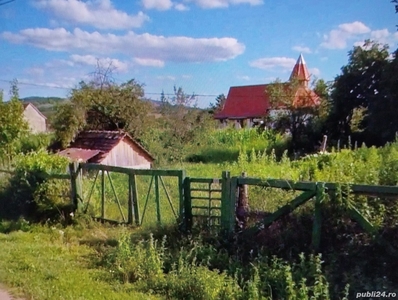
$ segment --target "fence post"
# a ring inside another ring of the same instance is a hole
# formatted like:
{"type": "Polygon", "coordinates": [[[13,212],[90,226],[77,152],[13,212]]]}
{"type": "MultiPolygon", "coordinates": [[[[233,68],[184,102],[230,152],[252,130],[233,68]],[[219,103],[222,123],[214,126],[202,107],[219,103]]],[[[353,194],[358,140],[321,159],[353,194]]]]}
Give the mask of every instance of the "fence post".
{"type": "Polygon", "coordinates": [[[161,218],[160,201],[159,184],[159,175],[155,175],[155,199],[156,203],[157,219],[158,224],[161,225],[161,218]]]}
{"type": "Polygon", "coordinates": [[[103,222],[105,217],[105,172],[106,172],[105,170],[101,170],[101,216],[103,222]]]}
{"type": "Polygon", "coordinates": [[[138,227],[140,225],[139,206],[138,199],[138,195],[136,183],[136,177],[134,173],[129,173],[129,185],[128,206],[128,224],[132,225],[133,223],[133,217],[135,220],[135,222],[138,227]]]}
{"type": "Polygon", "coordinates": [[[78,184],[78,181],[81,180],[81,175],[79,171],[79,164],[76,162],[69,164],[69,169],[71,184],[71,196],[73,208],[73,211],[81,212],[82,188],[80,184],[78,184]]]}
{"type": "Polygon", "coordinates": [[[189,177],[185,177],[183,182],[184,188],[184,199],[183,224],[184,230],[189,231],[192,229],[192,204],[190,188],[190,181],[189,177]]]}
{"type": "MultiPolygon", "coordinates": [[[[247,213],[249,209],[248,194],[248,188],[247,184],[243,185],[238,183],[238,196],[236,208],[236,213],[237,229],[245,229],[247,224],[247,213]]],[[[247,176],[246,172],[242,172],[241,178],[242,177],[243,178],[247,177],[247,176]]]]}
{"type": "Polygon", "coordinates": [[[221,213],[221,227],[223,231],[227,234],[231,233],[234,229],[235,217],[235,209],[236,193],[235,195],[237,184],[237,177],[231,178],[229,171],[222,171],[222,180],[221,213]]]}
{"type": "Polygon", "coordinates": [[[314,214],[313,231],[312,234],[312,247],[314,251],[318,251],[319,250],[321,234],[321,224],[322,220],[321,207],[321,203],[322,203],[324,199],[325,189],[325,184],[323,183],[318,183],[317,182],[316,187],[315,209],[314,214]]]}
{"type": "Polygon", "coordinates": [[[127,223],[131,225],[132,225],[133,221],[133,200],[133,192],[132,181],[132,177],[133,175],[129,173],[129,181],[128,179],[129,184],[128,199],[128,219],[127,223]]]}
{"type": "Polygon", "coordinates": [[[184,171],[183,169],[178,177],[179,198],[179,221],[178,221],[180,225],[183,225],[184,219],[184,202],[185,196],[184,181],[186,177],[185,169],[184,171]]]}

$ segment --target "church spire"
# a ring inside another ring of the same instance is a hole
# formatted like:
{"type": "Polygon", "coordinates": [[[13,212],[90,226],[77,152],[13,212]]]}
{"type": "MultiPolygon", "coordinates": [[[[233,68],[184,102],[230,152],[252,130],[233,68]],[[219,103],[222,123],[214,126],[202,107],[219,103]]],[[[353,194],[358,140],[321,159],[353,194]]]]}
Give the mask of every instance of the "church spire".
{"type": "Polygon", "coordinates": [[[300,54],[290,76],[290,80],[295,79],[297,80],[305,86],[309,86],[308,85],[310,79],[310,75],[305,62],[304,58],[302,54],[300,54]]]}

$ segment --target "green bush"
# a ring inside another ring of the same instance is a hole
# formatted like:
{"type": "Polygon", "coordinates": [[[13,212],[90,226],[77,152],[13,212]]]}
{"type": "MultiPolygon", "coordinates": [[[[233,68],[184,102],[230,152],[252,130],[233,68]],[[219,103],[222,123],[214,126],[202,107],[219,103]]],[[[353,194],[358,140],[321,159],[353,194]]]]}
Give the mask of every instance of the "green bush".
{"type": "Polygon", "coordinates": [[[70,204],[68,197],[69,189],[70,184],[68,180],[61,180],[51,179],[51,174],[66,174],[68,160],[60,156],[49,154],[43,150],[26,154],[21,154],[17,156],[14,162],[14,174],[9,180],[9,184],[2,193],[0,200],[3,208],[1,212],[4,219],[18,218],[22,216],[31,219],[37,220],[65,216],[65,212],[70,204]]]}
{"type": "Polygon", "coordinates": [[[165,236],[161,241],[154,239],[152,233],[147,240],[136,242],[125,232],[119,239],[117,246],[109,250],[104,260],[106,268],[120,280],[137,285],[144,293],[153,293],[165,296],[168,299],[191,299],[195,300],[228,299],[246,300],[256,299],[331,299],[329,292],[329,284],[322,270],[322,261],[320,256],[311,255],[307,258],[302,253],[297,262],[289,263],[279,258],[259,255],[251,264],[244,263],[238,256],[227,256],[228,262],[219,250],[197,238],[184,238],[176,243],[168,243],[165,236]],[[182,244],[186,244],[183,248],[178,248],[182,244]]]}
{"type": "Polygon", "coordinates": [[[26,154],[30,152],[36,152],[40,150],[45,150],[49,147],[52,142],[54,138],[53,134],[44,133],[34,134],[31,133],[24,136],[20,139],[18,144],[19,152],[22,153],[26,154]]]}

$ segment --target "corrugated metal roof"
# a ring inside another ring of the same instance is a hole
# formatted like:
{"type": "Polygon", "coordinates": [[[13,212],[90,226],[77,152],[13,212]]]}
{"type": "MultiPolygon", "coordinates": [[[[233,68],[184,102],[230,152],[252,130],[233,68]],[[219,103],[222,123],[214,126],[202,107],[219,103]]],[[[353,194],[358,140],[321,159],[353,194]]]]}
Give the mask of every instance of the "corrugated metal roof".
{"type": "Polygon", "coordinates": [[[101,153],[101,151],[99,150],[82,149],[78,148],[68,148],[64,150],[59,152],[58,154],[62,156],[66,157],[74,161],[78,161],[80,160],[86,162],[90,159],[101,153]]]}

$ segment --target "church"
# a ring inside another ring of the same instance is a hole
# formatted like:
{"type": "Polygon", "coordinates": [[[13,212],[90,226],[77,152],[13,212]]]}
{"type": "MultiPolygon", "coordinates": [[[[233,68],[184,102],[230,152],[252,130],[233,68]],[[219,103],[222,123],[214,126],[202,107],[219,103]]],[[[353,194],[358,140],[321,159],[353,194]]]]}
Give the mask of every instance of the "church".
{"type": "MultiPolygon", "coordinates": [[[[269,96],[267,89],[271,84],[261,84],[259,85],[238,86],[230,87],[229,92],[224,105],[221,110],[213,117],[218,120],[219,120],[222,126],[227,126],[228,122],[233,122],[237,128],[250,128],[257,122],[263,119],[268,115],[281,108],[279,107],[271,107],[269,96]]],[[[290,75],[289,81],[294,79],[298,81],[299,85],[294,96],[293,102],[302,107],[315,106],[319,105],[320,101],[318,96],[309,88],[310,75],[303,56],[301,53],[290,75]],[[300,100],[304,94],[306,95],[305,100],[306,103],[302,103],[300,100]]]]}

